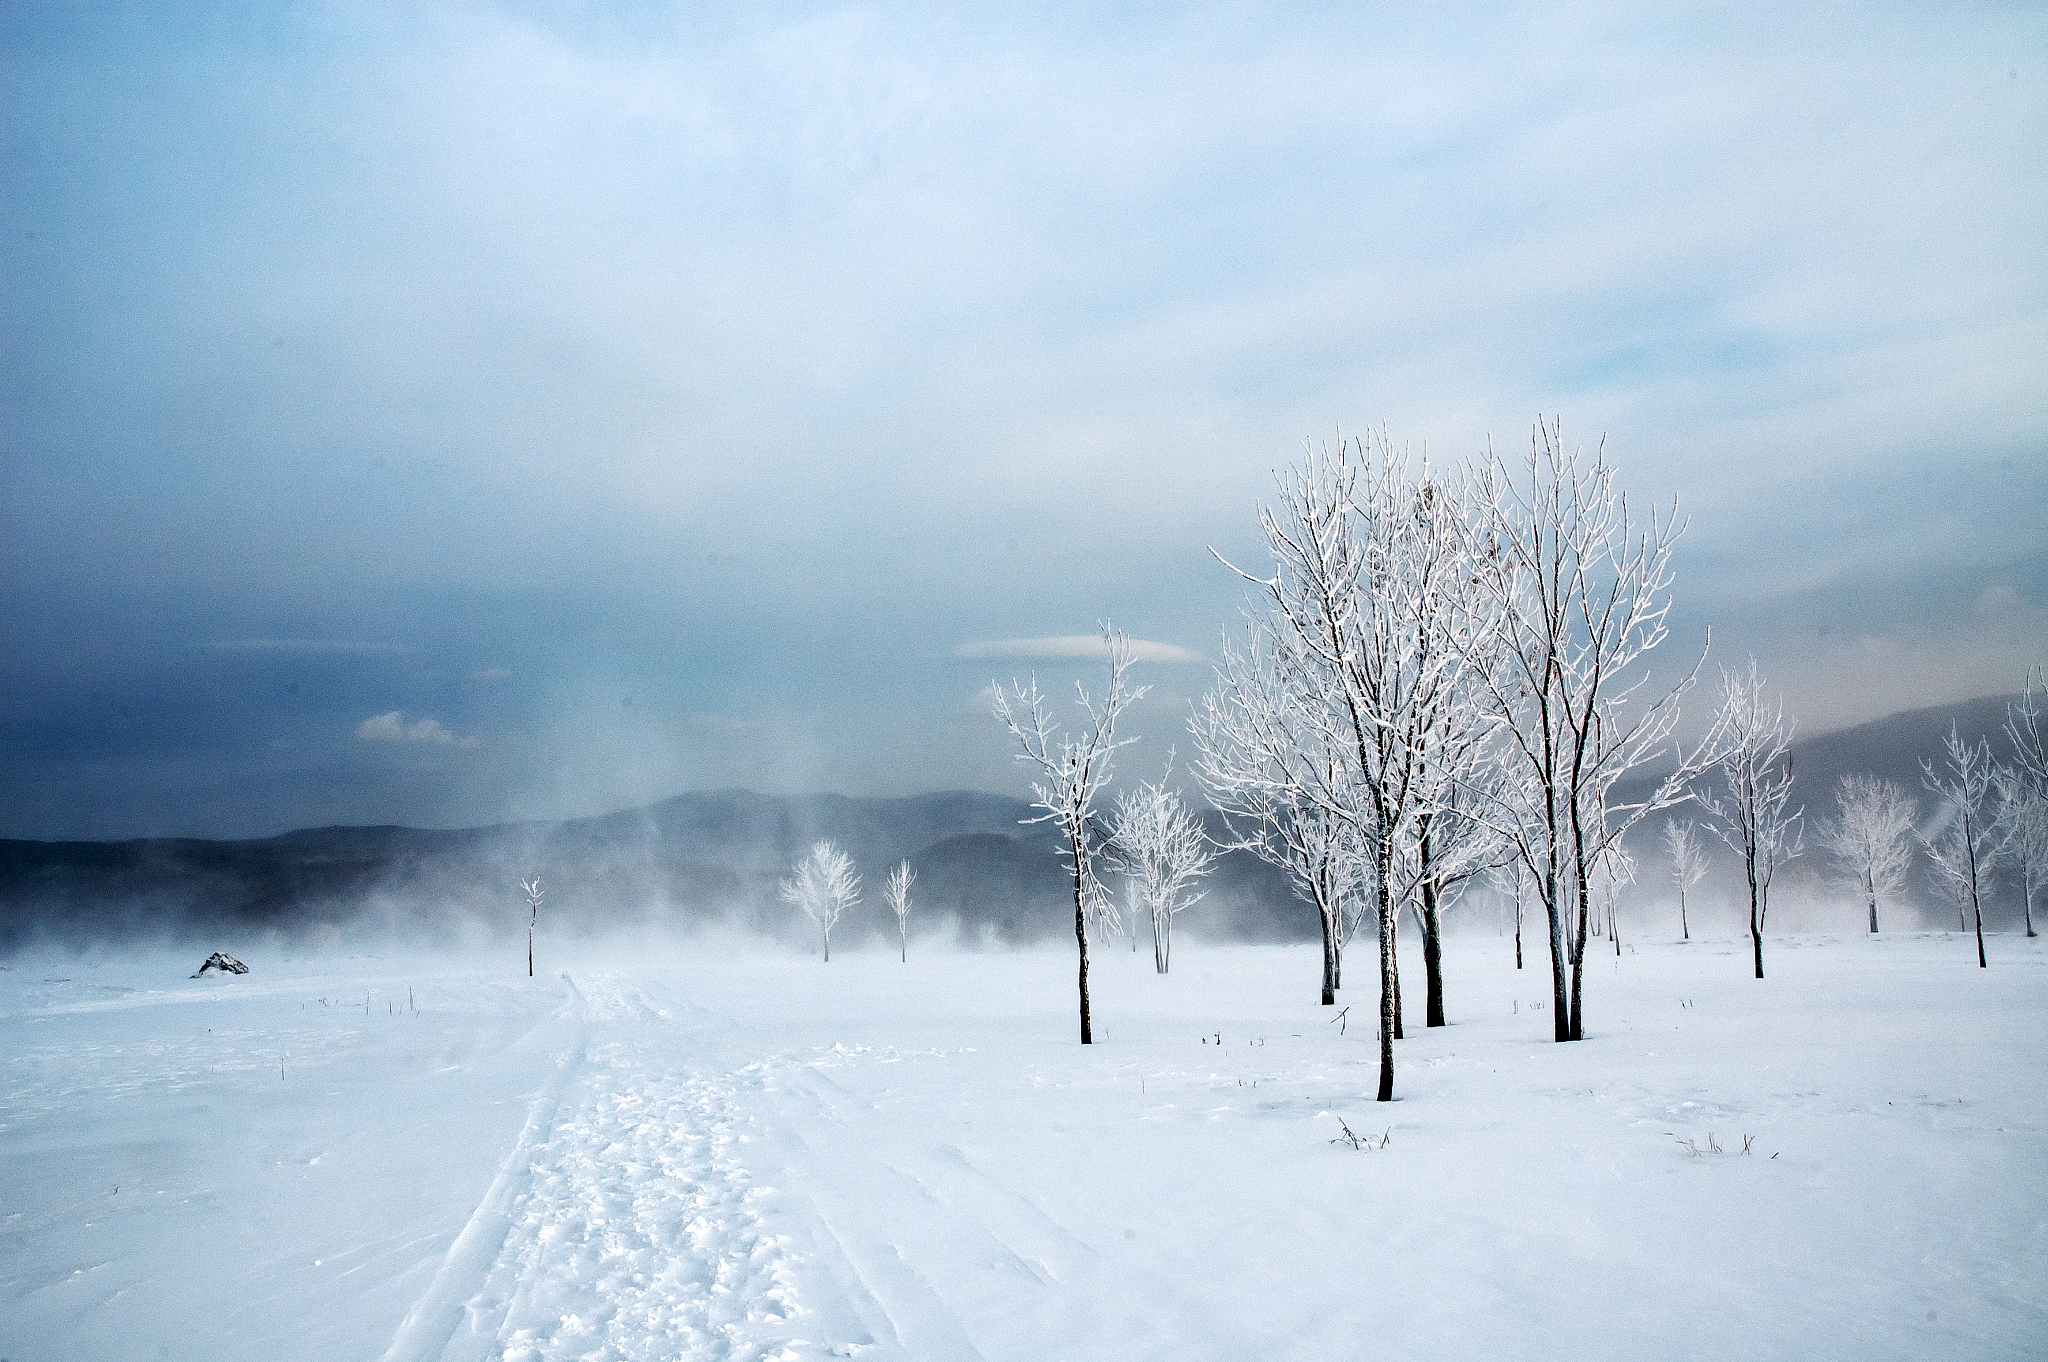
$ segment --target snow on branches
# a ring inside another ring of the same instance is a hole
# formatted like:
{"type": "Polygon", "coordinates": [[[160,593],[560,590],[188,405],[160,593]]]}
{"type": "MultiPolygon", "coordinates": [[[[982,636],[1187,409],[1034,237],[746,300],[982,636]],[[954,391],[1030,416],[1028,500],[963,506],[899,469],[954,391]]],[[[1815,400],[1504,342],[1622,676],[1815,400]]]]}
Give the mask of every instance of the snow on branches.
{"type": "Polygon", "coordinates": [[[1765,700],[1765,685],[1753,657],[1746,672],[1723,672],[1723,702],[1717,725],[1725,743],[1718,761],[1722,792],[1702,792],[1697,800],[1713,821],[1709,827],[1742,859],[1749,896],[1755,979],[1765,978],[1760,931],[1768,912],[1768,892],[1777,866],[1803,853],[1802,811],[1789,807],[1793,786],[1789,749],[1795,724],[1784,715],[1781,702],[1765,700]]]}
{"type": "Polygon", "coordinates": [[[1152,928],[1156,972],[1163,974],[1169,971],[1172,919],[1204,897],[1193,885],[1212,870],[1216,852],[1199,821],[1161,775],[1161,782],[1143,784],[1118,798],[1110,832],[1130,883],[1134,905],[1145,910],[1152,928]]]}
{"type": "Polygon", "coordinates": [[[1098,924],[1110,931],[1122,930],[1118,914],[1095,869],[1105,839],[1093,820],[1095,802],[1109,782],[1115,750],[1136,740],[1115,737],[1116,725],[1123,712],[1150,689],[1130,686],[1127,675],[1134,658],[1128,637],[1105,623],[1101,628],[1109,659],[1108,689],[1099,702],[1077,683],[1077,701],[1086,717],[1073,733],[1063,733],[1033,675],[1027,685],[1013,681],[1009,690],[994,682],[993,711],[1023,749],[1015,757],[1036,767],[1039,778],[1033,782],[1034,807],[1045,811],[1025,824],[1052,822],[1062,836],[1072,878],[1079,963],[1078,978],[1081,1044],[1092,1044],[1088,973],[1089,930],[1098,924]]]}
{"type": "Polygon", "coordinates": [[[820,840],[814,844],[779,887],[780,898],[802,910],[820,928],[824,962],[830,962],[830,934],[845,909],[859,902],[860,880],[850,856],[829,840],[820,840]]]}
{"type": "Polygon", "coordinates": [[[1869,933],[1879,932],[1879,900],[1902,891],[1915,853],[1913,836],[1917,802],[1898,784],[1869,774],[1855,773],[1841,776],[1835,793],[1837,816],[1816,824],[1816,840],[1831,856],[1840,879],[1866,901],[1869,933]]]}

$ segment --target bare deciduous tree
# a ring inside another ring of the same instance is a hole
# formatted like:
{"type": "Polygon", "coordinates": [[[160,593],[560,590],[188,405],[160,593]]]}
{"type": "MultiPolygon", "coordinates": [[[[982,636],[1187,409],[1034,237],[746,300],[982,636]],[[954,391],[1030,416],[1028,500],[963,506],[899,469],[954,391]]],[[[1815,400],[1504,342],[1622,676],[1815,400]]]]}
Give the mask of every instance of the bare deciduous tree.
{"type": "Polygon", "coordinates": [[[1999,783],[2002,854],[2015,863],[2020,873],[2027,937],[2036,935],[2030,914],[2034,892],[2048,884],[2048,744],[2044,739],[2040,693],[2043,688],[2043,670],[2037,666],[2026,675],[2020,700],[2009,705],[2005,732],[2013,751],[2012,764],[2004,770],[1999,783]]]}
{"type": "Polygon", "coordinates": [[[1993,766],[1988,739],[1966,744],[1954,723],[1945,744],[1945,769],[1938,773],[1932,762],[1922,759],[1925,786],[1942,800],[1942,818],[1934,835],[1922,842],[1956,904],[1974,916],[1980,967],[1988,967],[1981,922],[1981,881],[1997,846],[1997,831],[1986,807],[1991,787],[1993,766]]]}
{"type": "Polygon", "coordinates": [[[1092,920],[1101,917],[1115,924],[1117,911],[1096,874],[1095,862],[1104,841],[1093,819],[1094,803],[1110,779],[1114,751],[1136,739],[1116,739],[1114,728],[1125,710],[1146,693],[1149,687],[1130,688],[1126,677],[1133,658],[1127,637],[1104,624],[1103,633],[1109,664],[1109,689],[1099,704],[1077,683],[1078,701],[1087,718],[1078,736],[1063,737],[1034,676],[1026,686],[1013,682],[1009,692],[995,685],[994,712],[1023,747],[1017,758],[1037,766],[1041,778],[1033,783],[1034,805],[1045,813],[1025,823],[1054,822],[1063,837],[1071,869],[1079,959],[1078,978],[1081,1044],[1092,1044],[1088,972],[1088,935],[1092,920]]]}
{"type": "Polygon", "coordinates": [[[1308,448],[1302,468],[1281,476],[1277,501],[1259,516],[1274,563],[1270,577],[1239,573],[1256,588],[1266,610],[1260,639],[1269,653],[1271,703],[1299,741],[1258,747],[1261,760],[1231,774],[1235,780],[1269,783],[1276,804],[1304,801],[1349,824],[1364,852],[1380,946],[1380,1101],[1392,1100],[1394,1039],[1398,1033],[1399,984],[1394,946],[1402,854],[1417,815],[1432,806],[1427,780],[1431,730],[1447,707],[1457,705],[1474,652],[1471,626],[1458,617],[1471,603],[1471,538],[1457,511],[1436,509],[1447,491],[1428,476],[1411,477],[1410,461],[1384,437],[1339,443],[1333,451],[1308,448]],[[1332,753],[1343,758],[1324,767],[1317,758],[1332,753]],[[1282,777],[1264,762],[1280,763],[1282,777]]]}
{"type": "Polygon", "coordinates": [[[1837,817],[1817,824],[1816,839],[1830,854],[1841,879],[1867,901],[1869,933],[1879,932],[1879,900],[1902,891],[1914,855],[1913,830],[1917,802],[1897,784],[1868,774],[1846,774],[1839,779],[1836,791],[1837,817]]]}
{"type": "Polygon", "coordinates": [[[530,911],[529,936],[529,978],[534,977],[534,938],[538,913],[544,894],[538,873],[531,881],[521,880],[521,886],[526,895],[530,911]]]}
{"type": "Polygon", "coordinates": [[[781,899],[798,907],[817,924],[821,932],[824,962],[830,962],[830,934],[845,910],[859,902],[860,880],[850,856],[828,839],[815,842],[789,877],[781,881],[779,888],[781,899]]]}
{"type": "Polygon", "coordinates": [[[1712,761],[1718,734],[1688,754],[1672,747],[1672,771],[1638,801],[1616,800],[1615,787],[1630,772],[1663,755],[1698,665],[1646,704],[1636,704],[1649,681],[1646,656],[1666,639],[1672,549],[1683,525],[1652,507],[1647,524],[1634,515],[1601,451],[1590,457],[1564,443],[1560,423],[1536,424],[1527,458],[1514,470],[1490,452],[1482,473],[1483,570],[1474,577],[1480,589],[1494,594],[1501,666],[1479,669],[1500,725],[1494,749],[1501,766],[1484,815],[1530,872],[1548,919],[1556,1041],[1583,1037],[1583,955],[1593,874],[1600,860],[1642,817],[1687,799],[1691,782],[1712,761]]]}
{"type": "Polygon", "coordinates": [[[1690,820],[1682,821],[1674,817],[1667,820],[1661,839],[1671,862],[1671,874],[1680,896],[1682,939],[1689,940],[1689,924],[1687,918],[1687,892],[1706,875],[1707,865],[1704,848],[1697,835],[1695,826],[1690,820]]]}
{"type": "Polygon", "coordinates": [[[911,910],[910,890],[917,876],[906,859],[889,873],[885,882],[884,895],[898,923],[900,959],[907,964],[907,919],[911,910]]]}
{"type": "Polygon", "coordinates": [[[1283,871],[1296,896],[1316,908],[1322,935],[1321,1004],[1332,1005],[1341,982],[1342,951],[1350,916],[1365,888],[1362,844],[1352,821],[1328,808],[1328,795],[1342,787],[1346,757],[1325,728],[1303,722],[1308,697],[1287,691],[1288,678],[1276,670],[1266,645],[1262,621],[1250,619],[1241,646],[1226,640],[1218,670],[1220,689],[1206,696],[1189,723],[1198,749],[1193,771],[1232,829],[1231,848],[1247,850],[1283,871]]]}
{"type": "Polygon", "coordinates": [[[2048,884],[2048,799],[2032,787],[2018,768],[2000,766],[1993,775],[1998,798],[1996,827],[1999,839],[1998,855],[2016,868],[2021,884],[2026,937],[2037,936],[2030,913],[2034,894],[2048,884]]]}
{"type": "Polygon", "coordinates": [[[1803,853],[1802,809],[1791,809],[1792,773],[1788,752],[1795,724],[1783,714],[1782,703],[1765,699],[1765,684],[1752,657],[1746,673],[1724,672],[1720,723],[1727,745],[1718,763],[1723,793],[1702,792],[1697,799],[1713,820],[1712,829],[1742,859],[1749,896],[1755,979],[1765,978],[1760,933],[1767,917],[1769,889],[1777,867],[1803,853]]]}
{"type": "Polygon", "coordinates": [[[1199,822],[1185,806],[1178,793],[1167,787],[1165,775],[1158,783],[1146,783],[1118,798],[1111,833],[1133,887],[1134,899],[1151,920],[1156,972],[1169,973],[1173,918],[1203,898],[1193,885],[1212,870],[1216,853],[1199,822]]]}
{"type": "Polygon", "coordinates": [[[1524,967],[1522,940],[1525,895],[1528,873],[1527,867],[1518,856],[1488,868],[1489,882],[1494,891],[1505,899],[1511,900],[1514,917],[1515,962],[1518,970],[1524,967]]]}

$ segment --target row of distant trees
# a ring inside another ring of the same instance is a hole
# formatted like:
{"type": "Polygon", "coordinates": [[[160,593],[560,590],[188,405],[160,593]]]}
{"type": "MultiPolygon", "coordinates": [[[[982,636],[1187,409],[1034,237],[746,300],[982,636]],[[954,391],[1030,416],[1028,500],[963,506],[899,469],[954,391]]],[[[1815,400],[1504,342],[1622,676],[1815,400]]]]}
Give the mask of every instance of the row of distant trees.
{"type": "MultiPolygon", "coordinates": [[[[1255,572],[1226,563],[1252,588],[1241,630],[1225,642],[1216,688],[1195,708],[1193,773],[1231,831],[1219,844],[1249,850],[1279,867],[1322,922],[1322,1001],[1334,1002],[1347,935],[1369,924],[1378,939],[1380,1100],[1390,1100],[1401,1019],[1396,933],[1405,913],[1421,928],[1429,1026],[1444,1024],[1441,914],[1476,879],[1539,904],[1547,932],[1556,1041],[1583,1037],[1584,955],[1595,923],[1633,872],[1624,839],[1650,814],[1688,804],[1741,859],[1749,891],[1756,977],[1763,977],[1762,935],[1774,873],[1803,850],[1802,811],[1791,806],[1790,723],[1754,666],[1724,674],[1721,701],[1705,734],[1689,745],[1676,740],[1680,701],[1694,685],[1704,652],[1657,686],[1646,663],[1668,636],[1672,548],[1682,528],[1673,508],[1633,509],[1603,455],[1566,444],[1560,425],[1537,423],[1523,458],[1486,454],[1447,474],[1395,447],[1384,433],[1308,449],[1259,516],[1271,563],[1255,572]],[[1667,773],[1645,786],[1624,779],[1652,764],[1667,773]]],[[[1095,816],[1119,747],[1118,722],[1146,688],[1131,685],[1129,642],[1106,625],[1107,690],[1078,689],[1079,721],[1062,728],[1035,680],[997,688],[995,710],[1035,772],[1035,805],[1060,834],[1073,886],[1082,1043],[1090,1041],[1089,940],[1121,925],[1100,863],[1131,859],[1125,806],[1111,827],[1095,816]]],[[[1968,875],[1972,895],[1996,846],[2021,846],[2030,867],[2041,859],[2024,832],[2046,792],[2031,687],[2011,730],[2034,745],[2002,767],[1956,740],[1947,771],[1927,773],[1948,813],[1927,847],[1945,875],[1968,875]]],[[[1841,815],[1826,838],[1862,836],[1860,795],[1846,789],[1841,815]]],[[[1701,860],[1691,826],[1680,825],[1686,871],[1701,860]]],[[[1164,782],[1140,793],[1164,807],[1164,782]]]]}
{"type": "MultiPolygon", "coordinates": [[[[1990,738],[1966,743],[1953,723],[1940,762],[1923,761],[1923,783],[1938,801],[1932,823],[1921,825],[1919,801],[1898,783],[1863,773],[1840,776],[1834,793],[1835,815],[1816,821],[1815,840],[1828,857],[1838,882],[1867,906],[1869,933],[1880,930],[1880,902],[1902,892],[1917,856],[1925,855],[1945,896],[1958,910],[1960,926],[1974,926],[1980,966],[1989,967],[1982,935],[1982,904],[1989,876],[1995,865],[2009,865],[2019,883],[2025,935],[2035,937],[2031,900],[2048,882],[2048,755],[2044,755],[2039,675],[2029,674],[2020,698],[2009,705],[2003,733],[2007,759],[1996,758],[1990,738]]],[[[1788,757],[1780,774],[1767,772],[1759,788],[1776,797],[1777,810],[1766,809],[1760,856],[1746,859],[1754,893],[1759,868],[1765,893],[1773,867],[1803,852],[1799,811],[1782,812],[1791,772],[1788,757]]],[[[1693,821],[1668,818],[1661,839],[1680,898],[1682,936],[1689,936],[1684,895],[1706,874],[1705,852],[1693,821]]],[[[1718,816],[1711,829],[1739,853],[1747,849],[1740,821],[1718,816]]],[[[1727,808],[1708,794],[1700,800],[1711,816],[1727,808]]]]}

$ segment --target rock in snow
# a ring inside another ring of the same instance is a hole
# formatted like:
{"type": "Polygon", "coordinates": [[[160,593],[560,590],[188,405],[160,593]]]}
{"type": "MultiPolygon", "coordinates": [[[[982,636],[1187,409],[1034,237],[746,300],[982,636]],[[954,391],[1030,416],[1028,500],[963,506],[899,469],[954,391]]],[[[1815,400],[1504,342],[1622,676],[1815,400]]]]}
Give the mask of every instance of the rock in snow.
{"type": "Polygon", "coordinates": [[[198,978],[208,971],[216,969],[233,974],[248,974],[249,968],[237,959],[217,951],[210,955],[197,972],[189,977],[198,978]]]}

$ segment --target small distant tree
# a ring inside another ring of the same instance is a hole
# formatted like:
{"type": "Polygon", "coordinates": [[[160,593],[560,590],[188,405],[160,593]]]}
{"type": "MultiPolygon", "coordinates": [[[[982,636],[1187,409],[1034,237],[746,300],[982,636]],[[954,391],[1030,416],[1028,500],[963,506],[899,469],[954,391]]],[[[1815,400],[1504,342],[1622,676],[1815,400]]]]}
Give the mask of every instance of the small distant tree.
{"type": "Polygon", "coordinates": [[[1089,927],[1097,916],[1116,924],[1116,909],[1095,871],[1103,840],[1093,816],[1095,802],[1109,781],[1114,751],[1136,739],[1116,739],[1115,728],[1124,711],[1146,693],[1150,687],[1131,688],[1126,677],[1134,657],[1127,637],[1104,624],[1103,635],[1109,663],[1109,689],[1099,703],[1077,684],[1078,701],[1087,721],[1075,736],[1064,736],[1033,676],[1028,685],[995,686],[993,711],[1023,748],[1017,757],[1037,767],[1041,778],[1033,784],[1034,807],[1045,811],[1024,823],[1054,822],[1062,835],[1071,870],[1079,960],[1078,981],[1081,1044],[1092,1044],[1089,986],[1089,927]]]}
{"type": "Polygon", "coordinates": [[[535,875],[531,881],[521,880],[521,886],[525,892],[530,910],[529,937],[529,978],[534,977],[534,938],[538,912],[542,903],[543,893],[539,876],[535,875]]]}
{"type": "Polygon", "coordinates": [[[839,850],[831,840],[822,840],[814,844],[789,877],[780,882],[780,897],[798,907],[817,924],[821,931],[824,961],[829,963],[831,930],[847,908],[859,902],[860,880],[850,856],[839,850]]]}
{"type": "Polygon", "coordinates": [[[1169,972],[1173,917],[1200,901],[1206,891],[1195,891],[1194,884],[1212,871],[1216,854],[1199,821],[1185,806],[1179,794],[1166,786],[1164,774],[1159,783],[1146,783],[1118,798],[1110,834],[1123,859],[1136,901],[1148,915],[1152,929],[1156,972],[1169,972]]]}
{"type": "Polygon", "coordinates": [[[1943,818],[1934,835],[1923,843],[1953,901],[1974,919],[1980,967],[1988,967],[1981,924],[1981,882],[1998,844],[1995,822],[1986,806],[1991,788],[1993,764],[1987,739],[1973,745],[1964,743],[1954,722],[1945,742],[1945,764],[1939,769],[1930,761],[1922,759],[1924,782],[1943,802],[1943,818]]]}
{"type": "Polygon", "coordinates": [[[1515,962],[1518,970],[1523,968],[1522,928],[1524,915],[1524,891],[1528,872],[1523,862],[1518,858],[1489,868],[1487,872],[1490,885],[1499,896],[1512,901],[1514,921],[1515,962]]]}
{"type": "Polygon", "coordinates": [[[916,877],[907,860],[903,860],[887,877],[884,891],[886,899],[896,918],[899,928],[899,943],[901,959],[907,964],[907,919],[911,910],[910,890],[916,877]]]}
{"type": "Polygon", "coordinates": [[[1904,887],[1914,853],[1913,830],[1917,802],[1897,784],[1865,773],[1842,776],[1836,789],[1837,818],[1820,822],[1815,833],[1821,846],[1830,853],[1843,883],[1853,886],[1867,904],[1869,933],[1879,932],[1879,898],[1896,894],[1904,887]]]}
{"type": "Polygon", "coordinates": [[[1682,939],[1689,940],[1689,924],[1687,918],[1687,892],[1705,876],[1707,868],[1705,849],[1692,822],[1671,818],[1666,821],[1661,840],[1671,862],[1671,874],[1680,896],[1682,939]]]}
{"type": "Polygon", "coordinates": [[[1789,748],[1794,729],[1779,703],[1765,700],[1764,682],[1752,657],[1747,673],[1724,672],[1724,697],[1719,722],[1727,744],[1718,763],[1724,788],[1721,794],[1702,793],[1698,801],[1715,821],[1713,830],[1743,861],[1749,893],[1755,979],[1765,978],[1760,935],[1768,910],[1768,891],[1777,866],[1803,853],[1802,811],[1788,807],[1793,787],[1789,748]]]}

